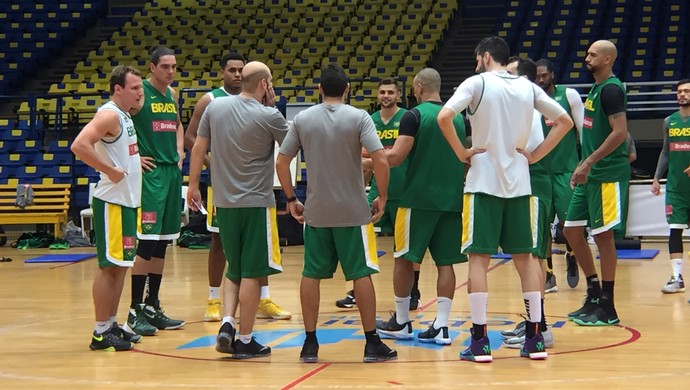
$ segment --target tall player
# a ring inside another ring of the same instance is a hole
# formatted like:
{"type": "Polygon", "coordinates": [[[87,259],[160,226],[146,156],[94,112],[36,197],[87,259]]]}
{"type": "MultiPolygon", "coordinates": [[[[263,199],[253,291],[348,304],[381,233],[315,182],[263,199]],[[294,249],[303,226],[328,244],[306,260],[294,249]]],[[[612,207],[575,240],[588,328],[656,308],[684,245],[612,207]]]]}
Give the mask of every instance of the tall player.
{"type": "MultiPolygon", "coordinates": [[[[401,95],[401,91],[397,81],[393,78],[384,78],[379,81],[377,98],[381,109],[371,115],[377,130],[378,135],[385,149],[390,149],[398,138],[400,125],[403,115],[407,110],[399,107],[397,103],[401,95]]],[[[407,167],[407,159],[402,164],[390,169],[389,197],[382,219],[374,225],[380,228],[382,233],[388,234],[393,233],[397,208],[404,184],[407,167]]],[[[420,264],[414,263],[414,281],[409,308],[411,310],[417,310],[420,297],[418,285],[420,264]]],[[[343,308],[350,308],[356,304],[356,299],[354,295],[354,290],[350,290],[345,298],[336,301],[336,306],[343,308]]],[[[378,196],[378,189],[375,176],[373,177],[368,195],[368,201],[370,206],[378,196]]]]}
{"type": "Polygon", "coordinates": [[[690,128],[690,79],[682,79],[677,84],[677,99],[680,109],[665,119],[663,124],[664,142],[659,158],[651,190],[654,195],[660,195],[660,186],[659,181],[668,167],[666,187],[666,215],[670,230],[668,246],[672,267],[672,276],[666,284],[661,288],[662,292],[667,294],[685,292],[685,284],[682,276],[683,258],[683,242],[682,238],[683,230],[688,228],[688,223],[690,219],[690,134],[685,130],[690,128]]]}
{"type": "Polygon", "coordinates": [[[151,77],[143,81],[144,97],[139,106],[129,112],[135,113],[132,118],[136,129],[143,173],[142,188],[142,200],[139,218],[137,257],[132,272],[132,299],[128,321],[128,327],[137,334],[144,335],[155,334],[158,329],[178,329],[185,325],[185,321],[172,319],[166,316],[160,306],[159,293],[163,275],[164,263],[168,242],[179,237],[181,204],[181,198],[183,146],[184,130],[179,117],[177,105],[177,92],[169,85],[174,81],[177,65],[174,52],[166,47],[160,46],[151,50],[149,68],[151,77]],[[148,284],[148,291],[144,302],[144,290],[148,284]]]}
{"type": "MultiPolygon", "coordinates": [[[[201,118],[207,107],[214,99],[227,96],[238,95],[242,92],[242,71],[246,63],[245,57],[236,52],[231,52],[222,56],[220,62],[223,86],[212,90],[203,96],[196,105],[185,135],[185,147],[191,151],[197,136],[197,132],[201,118]]],[[[207,195],[207,205],[209,212],[207,216],[207,228],[211,233],[211,244],[208,259],[209,296],[206,311],[204,317],[204,321],[220,321],[222,311],[220,293],[226,262],[219,234],[216,211],[212,201],[212,188],[209,184],[207,195]]],[[[290,319],[292,314],[284,310],[271,300],[267,276],[261,279],[261,298],[257,312],[257,318],[290,319]]],[[[210,167],[209,155],[205,155],[204,160],[204,165],[210,167]]]]}

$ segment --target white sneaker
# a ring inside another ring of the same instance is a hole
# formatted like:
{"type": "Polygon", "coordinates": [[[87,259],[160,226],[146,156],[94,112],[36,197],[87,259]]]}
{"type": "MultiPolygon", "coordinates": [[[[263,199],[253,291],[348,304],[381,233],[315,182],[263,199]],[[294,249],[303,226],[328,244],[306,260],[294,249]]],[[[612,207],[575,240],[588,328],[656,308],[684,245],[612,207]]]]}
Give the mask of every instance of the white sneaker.
{"type": "Polygon", "coordinates": [[[685,291],[684,281],[681,274],[678,277],[672,276],[669,280],[666,285],[661,288],[661,292],[665,294],[669,294],[683,292],[685,291]]]}
{"type": "MultiPolygon", "coordinates": [[[[503,346],[513,349],[520,349],[524,346],[525,336],[524,336],[511,338],[503,340],[503,346]]],[[[554,344],[554,337],[550,327],[547,327],[547,330],[542,332],[542,335],[544,339],[545,348],[553,348],[554,344]]]]}

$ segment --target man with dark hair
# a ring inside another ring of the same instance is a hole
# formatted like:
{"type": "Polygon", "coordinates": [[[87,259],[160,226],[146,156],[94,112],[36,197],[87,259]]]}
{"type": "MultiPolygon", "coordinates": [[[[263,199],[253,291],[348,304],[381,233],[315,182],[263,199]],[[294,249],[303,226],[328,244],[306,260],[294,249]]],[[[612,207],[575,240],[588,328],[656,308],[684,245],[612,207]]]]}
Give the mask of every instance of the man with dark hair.
{"type": "MultiPolygon", "coordinates": [[[[185,135],[185,146],[190,152],[196,140],[198,127],[203,114],[210,103],[217,98],[240,94],[242,90],[242,71],[246,63],[245,57],[236,52],[230,52],[222,56],[220,62],[223,86],[212,90],[203,96],[196,105],[185,135]]],[[[211,233],[211,242],[208,259],[209,296],[204,321],[220,321],[222,312],[220,293],[226,261],[220,240],[215,207],[212,202],[213,196],[212,188],[209,182],[207,193],[207,228],[211,233]]],[[[291,313],[284,310],[271,300],[267,277],[261,279],[261,298],[257,312],[258,318],[291,319],[291,313]]],[[[204,165],[210,168],[210,161],[207,154],[204,159],[204,165]]]]}
{"type": "Polygon", "coordinates": [[[272,76],[269,68],[261,62],[246,63],[242,72],[242,91],[240,95],[214,99],[208,106],[201,119],[198,135],[192,150],[188,198],[191,209],[196,210],[201,203],[199,179],[203,162],[210,144],[211,154],[212,181],[217,190],[213,194],[213,202],[216,206],[220,237],[227,262],[224,315],[217,339],[216,348],[218,352],[231,354],[238,359],[269,356],[272,348],[259,344],[252,334],[261,292],[261,280],[270,275],[283,272],[277,230],[275,200],[273,192],[274,158],[275,142],[282,142],[289,128],[286,120],[276,108],[266,106],[261,102],[274,103],[275,97],[272,86],[272,76]],[[235,340],[235,314],[239,298],[241,323],[237,340],[235,340]]]}
{"type": "MultiPolygon", "coordinates": [[[[536,62],[537,67],[536,82],[547,94],[555,100],[567,111],[574,123],[574,131],[568,131],[553,151],[546,156],[541,164],[549,173],[552,186],[550,221],[554,221],[554,217],[558,217],[558,228],[562,231],[573,190],[570,186],[570,178],[579,161],[577,149],[578,137],[582,130],[582,123],[584,115],[584,106],[578,92],[574,89],[555,84],[553,67],[550,61],[546,59],[541,59],[536,62]]],[[[579,270],[574,252],[566,238],[566,277],[569,287],[574,288],[579,284],[579,270]]],[[[550,247],[547,253],[546,266],[547,271],[545,292],[554,292],[558,290],[553,268],[550,247]]],[[[552,122],[545,118],[541,118],[542,126],[545,136],[551,130],[552,122]]]]}
{"type": "Polygon", "coordinates": [[[663,293],[668,294],[684,292],[686,287],[682,276],[683,258],[683,242],[682,238],[683,230],[688,228],[688,223],[690,219],[690,136],[685,129],[690,128],[690,79],[683,79],[678,82],[676,86],[679,110],[667,117],[663,122],[664,142],[659,158],[651,190],[654,195],[660,195],[660,187],[659,180],[668,168],[666,187],[666,215],[670,230],[668,245],[672,268],[672,275],[668,282],[660,289],[663,293]]]}
{"type": "Polygon", "coordinates": [[[96,322],[90,346],[91,350],[119,351],[132,349],[132,343],[140,342],[141,336],[127,332],[119,327],[116,318],[127,269],[132,266],[135,258],[136,224],[137,210],[141,201],[141,164],[137,147],[137,137],[131,118],[127,112],[132,108],[138,106],[143,97],[142,83],[139,71],[131,67],[117,66],[112,70],[110,82],[111,100],[99,108],[95,116],[78,135],[71,146],[73,153],[87,164],[100,172],[100,178],[93,197],[94,223],[99,270],[95,277],[92,290],[95,310],[96,322]]]}
{"type": "Polygon", "coordinates": [[[276,170],[287,199],[288,207],[292,216],[301,223],[305,223],[304,234],[305,247],[303,275],[300,288],[302,309],[306,336],[299,358],[304,362],[317,362],[319,345],[316,335],[319,307],[321,279],[332,278],[339,262],[347,280],[354,280],[354,288],[365,337],[364,362],[378,362],[397,359],[397,352],[387,347],[380,339],[376,331],[376,297],[371,275],[379,271],[373,223],[377,222],[385,211],[389,174],[386,156],[371,118],[366,112],[343,103],[350,85],[343,68],[336,64],[330,64],[323,69],[319,88],[324,101],[297,114],[281,147],[276,164],[276,170]],[[301,148],[308,157],[308,170],[307,201],[305,206],[295,196],[289,165],[301,148]],[[362,147],[371,155],[379,195],[370,208],[367,203],[362,173],[362,147]]]}
{"type": "MultiPolygon", "coordinates": [[[[376,127],[378,135],[385,149],[390,149],[398,138],[401,119],[407,110],[396,105],[402,93],[396,79],[389,77],[379,80],[377,99],[381,109],[371,115],[376,127]]],[[[405,179],[407,164],[406,159],[398,166],[390,169],[389,197],[383,217],[374,226],[380,228],[382,234],[390,234],[394,232],[396,214],[405,179]]],[[[421,296],[418,286],[420,264],[414,263],[414,278],[409,309],[416,310],[421,296]]],[[[345,298],[336,301],[336,307],[350,308],[357,304],[353,289],[347,293],[345,298]]],[[[372,177],[368,200],[370,206],[379,195],[375,177],[372,177]]],[[[364,163],[369,166],[366,172],[371,174],[370,160],[366,159],[364,163]]]]}
{"type": "Polygon", "coordinates": [[[529,164],[537,162],[549,152],[573,124],[564,110],[538,87],[523,77],[509,75],[506,71],[509,49],[504,40],[498,37],[490,37],[482,40],[476,49],[477,75],[470,77],[461,84],[439,114],[437,119],[443,134],[460,161],[470,162],[464,190],[463,207],[464,212],[462,246],[463,252],[469,254],[468,288],[472,322],[472,338],[470,346],[460,354],[460,359],[481,362],[492,362],[491,350],[487,333],[487,314],[488,291],[487,272],[491,254],[496,253],[500,245],[504,253],[512,254],[513,262],[520,276],[527,317],[525,343],[520,352],[521,356],[533,359],[545,359],[547,355],[539,326],[541,319],[541,281],[539,264],[529,256],[535,246],[532,229],[529,164]],[[531,133],[534,108],[555,121],[554,130],[531,152],[524,150],[531,133]],[[472,148],[466,150],[455,132],[452,120],[460,112],[466,109],[472,126],[472,148]]]}
{"type": "Polygon", "coordinates": [[[582,133],[582,160],[573,173],[570,182],[574,188],[567,214],[564,232],[587,279],[587,296],[581,308],[568,314],[568,318],[580,326],[600,326],[615,325],[620,322],[614,304],[614,288],[617,260],[614,233],[625,229],[628,204],[628,186],[630,178],[630,170],[626,140],[628,134],[626,114],[627,98],[624,85],[613,74],[612,68],[617,56],[616,46],[608,40],[598,40],[588,48],[585,64],[595,80],[584,105],[585,109],[582,133]],[[602,280],[600,285],[591,250],[584,236],[584,230],[588,225],[591,229],[600,257],[602,280]]]}
{"type": "Polygon", "coordinates": [[[141,209],[139,215],[137,258],[132,271],[132,291],[130,311],[127,326],[133,332],[142,335],[151,335],[156,333],[158,329],[178,329],[184,327],[185,321],[168,318],[161,307],[159,297],[168,242],[179,237],[180,224],[182,175],[180,170],[182,165],[184,129],[181,123],[177,106],[177,92],[169,85],[174,81],[177,65],[174,51],[162,45],[152,49],[149,68],[151,75],[149,79],[143,81],[144,96],[139,105],[130,111],[136,130],[143,172],[141,209]],[[145,301],[143,292],[148,285],[145,301]]]}

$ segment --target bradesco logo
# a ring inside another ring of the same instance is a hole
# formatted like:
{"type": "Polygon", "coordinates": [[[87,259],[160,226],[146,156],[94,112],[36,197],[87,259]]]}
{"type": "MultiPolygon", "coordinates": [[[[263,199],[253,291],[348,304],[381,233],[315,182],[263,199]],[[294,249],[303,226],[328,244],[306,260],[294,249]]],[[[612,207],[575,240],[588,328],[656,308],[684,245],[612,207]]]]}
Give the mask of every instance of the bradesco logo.
{"type": "Polygon", "coordinates": [[[669,147],[670,151],[679,151],[686,152],[690,151],[690,142],[671,142],[670,144],[669,142],[669,147]]]}
{"type": "Polygon", "coordinates": [[[177,129],[177,123],[176,121],[168,120],[154,120],[152,123],[152,128],[154,132],[175,132],[177,129]]]}

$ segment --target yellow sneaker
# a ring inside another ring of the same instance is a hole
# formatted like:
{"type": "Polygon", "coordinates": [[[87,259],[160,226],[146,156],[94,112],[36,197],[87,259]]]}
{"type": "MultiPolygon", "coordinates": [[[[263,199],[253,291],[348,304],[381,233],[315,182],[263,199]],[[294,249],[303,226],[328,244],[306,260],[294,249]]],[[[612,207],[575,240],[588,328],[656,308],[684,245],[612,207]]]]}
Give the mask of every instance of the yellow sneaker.
{"type": "Polygon", "coordinates": [[[204,321],[209,322],[216,322],[221,321],[221,311],[222,305],[220,299],[209,299],[206,312],[204,316],[204,321]]]}
{"type": "Polygon", "coordinates": [[[256,316],[256,318],[263,319],[290,319],[292,315],[291,313],[286,311],[281,308],[269,298],[264,299],[260,299],[260,300],[256,316]]]}

